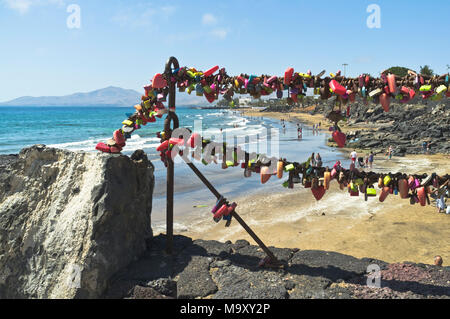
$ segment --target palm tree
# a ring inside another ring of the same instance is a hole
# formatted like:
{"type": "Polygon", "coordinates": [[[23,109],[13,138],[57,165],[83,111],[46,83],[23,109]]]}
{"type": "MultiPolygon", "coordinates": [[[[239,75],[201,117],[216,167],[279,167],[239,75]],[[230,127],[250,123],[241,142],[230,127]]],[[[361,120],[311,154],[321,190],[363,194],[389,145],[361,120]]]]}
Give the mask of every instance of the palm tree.
{"type": "Polygon", "coordinates": [[[427,65],[426,65],[422,67],[421,65],[420,70],[420,74],[428,76],[432,76],[434,75],[434,71],[427,65]]]}

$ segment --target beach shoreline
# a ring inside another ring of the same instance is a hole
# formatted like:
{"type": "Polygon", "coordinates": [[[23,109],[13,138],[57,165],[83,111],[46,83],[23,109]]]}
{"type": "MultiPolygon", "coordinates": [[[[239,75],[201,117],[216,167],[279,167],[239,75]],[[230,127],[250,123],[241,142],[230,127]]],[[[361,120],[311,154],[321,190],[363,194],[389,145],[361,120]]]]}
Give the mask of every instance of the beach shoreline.
{"type": "MultiPolygon", "coordinates": [[[[263,195],[242,196],[232,199],[238,203],[238,212],[263,241],[269,246],[331,251],[347,254],[360,258],[369,257],[392,262],[410,261],[419,263],[432,264],[435,256],[440,255],[444,261],[444,266],[450,263],[450,246],[447,241],[450,236],[450,216],[437,212],[435,206],[410,205],[409,200],[402,200],[397,196],[389,196],[384,203],[380,203],[377,197],[365,202],[363,197],[350,197],[346,191],[339,190],[338,184],[334,181],[322,200],[317,202],[309,190],[302,187],[296,187],[292,190],[287,190],[281,187],[263,195]]],[[[448,173],[450,166],[448,155],[407,155],[403,157],[394,157],[390,160],[382,154],[375,156],[373,171],[385,172],[428,173],[435,172],[439,174],[448,173]]],[[[197,239],[227,241],[241,239],[252,240],[236,221],[229,228],[225,228],[223,223],[215,224],[210,215],[209,208],[205,208],[199,217],[184,224],[189,226],[182,229],[182,234],[197,239]]],[[[326,131],[329,123],[323,116],[306,114],[300,116],[292,113],[290,117],[285,113],[254,112],[244,111],[242,116],[258,116],[284,119],[288,121],[300,120],[306,124],[322,123],[321,129],[326,131]]],[[[338,149],[346,155],[354,149],[338,149]]]]}

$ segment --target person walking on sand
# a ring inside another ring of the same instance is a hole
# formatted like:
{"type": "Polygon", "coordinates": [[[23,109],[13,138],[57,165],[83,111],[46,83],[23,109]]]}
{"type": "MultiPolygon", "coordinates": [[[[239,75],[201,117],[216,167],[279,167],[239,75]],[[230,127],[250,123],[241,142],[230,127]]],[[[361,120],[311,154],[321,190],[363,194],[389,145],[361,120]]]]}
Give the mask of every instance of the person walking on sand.
{"type": "Polygon", "coordinates": [[[427,149],[428,145],[427,141],[424,141],[422,144],[422,146],[424,154],[428,153],[427,152],[427,149]]]}
{"type": "Polygon", "coordinates": [[[356,150],[353,150],[353,153],[352,151],[350,155],[351,157],[352,163],[355,164],[356,164],[357,154],[356,150]]]}
{"type": "Polygon", "coordinates": [[[374,158],[374,156],[373,151],[371,151],[369,156],[368,161],[370,169],[372,169],[374,158]]]}

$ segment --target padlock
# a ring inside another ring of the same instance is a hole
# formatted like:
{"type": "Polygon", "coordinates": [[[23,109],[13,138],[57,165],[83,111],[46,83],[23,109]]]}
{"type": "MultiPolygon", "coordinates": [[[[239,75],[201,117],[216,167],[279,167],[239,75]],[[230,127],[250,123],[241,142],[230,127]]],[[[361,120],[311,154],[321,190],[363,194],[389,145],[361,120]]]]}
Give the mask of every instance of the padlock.
{"type": "Polygon", "coordinates": [[[346,88],[340,84],[335,80],[334,79],[330,81],[329,85],[331,90],[336,94],[343,96],[346,94],[346,88]]]}
{"type": "Polygon", "coordinates": [[[337,144],[339,148],[341,148],[345,147],[346,139],[346,135],[343,133],[337,130],[335,130],[332,134],[332,136],[334,140],[337,144]]]}
{"type": "Polygon", "coordinates": [[[315,188],[313,187],[312,186],[311,190],[316,200],[319,201],[324,195],[326,191],[324,187],[325,186],[319,186],[315,188]]]}
{"type": "Polygon", "coordinates": [[[389,186],[392,180],[391,176],[390,175],[386,175],[383,179],[383,185],[385,186],[389,186]]]}
{"type": "Polygon", "coordinates": [[[379,100],[385,112],[389,112],[390,104],[390,95],[386,94],[387,93],[382,93],[379,98],[379,100]]]}
{"type": "Polygon", "coordinates": [[[397,92],[396,78],[394,74],[389,74],[387,77],[387,79],[389,90],[391,94],[396,94],[397,92]]]}
{"type": "Polygon", "coordinates": [[[378,96],[382,94],[383,92],[384,91],[380,88],[378,88],[373,90],[369,93],[369,97],[373,98],[378,96]]]}
{"type": "Polygon", "coordinates": [[[325,171],[324,174],[324,182],[323,184],[326,190],[330,190],[329,189],[331,178],[331,173],[327,171],[325,171]]]}
{"type": "Polygon", "coordinates": [[[385,186],[386,187],[383,187],[379,197],[379,201],[382,202],[384,202],[387,197],[390,193],[390,188],[385,186]]]}
{"type": "Polygon", "coordinates": [[[205,71],[203,75],[206,77],[208,77],[212,75],[218,70],[219,70],[219,66],[214,66],[214,67],[206,71],[205,71]]]}
{"type": "Polygon", "coordinates": [[[152,81],[152,87],[155,89],[160,89],[164,88],[168,85],[166,80],[164,78],[162,74],[157,73],[153,78],[152,81]]]}
{"type": "Polygon", "coordinates": [[[366,190],[366,192],[367,196],[371,197],[375,197],[376,196],[376,192],[375,187],[374,189],[372,185],[371,187],[367,187],[366,190]]]}
{"type": "Polygon", "coordinates": [[[282,160],[279,160],[277,164],[277,176],[280,180],[283,177],[284,163],[282,160]]]}
{"type": "Polygon", "coordinates": [[[284,84],[287,85],[289,85],[291,83],[293,74],[294,73],[294,69],[292,68],[288,68],[285,72],[284,80],[284,84]]]}

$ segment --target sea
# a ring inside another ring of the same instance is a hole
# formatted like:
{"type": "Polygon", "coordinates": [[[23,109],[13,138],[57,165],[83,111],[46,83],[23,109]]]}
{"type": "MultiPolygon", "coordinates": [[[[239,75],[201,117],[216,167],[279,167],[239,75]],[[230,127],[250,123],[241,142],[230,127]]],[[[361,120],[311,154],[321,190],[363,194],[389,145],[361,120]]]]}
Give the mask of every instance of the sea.
{"type": "MultiPolygon", "coordinates": [[[[112,133],[121,126],[122,121],[134,112],[134,108],[126,107],[0,107],[0,122],[3,129],[0,132],[0,154],[16,154],[23,148],[38,144],[74,151],[96,152],[95,147],[98,142],[103,142],[112,137],[112,133]]],[[[283,125],[280,120],[261,117],[244,117],[238,111],[219,109],[204,109],[195,107],[179,106],[177,112],[181,127],[198,130],[198,126],[214,140],[221,139],[239,144],[245,151],[250,149],[255,140],[248,137],[257,136],[260,140],[267,139],[268,148],[258,146],[258,152],[271,151],[271,155],[286,158],[290,161],[303,162],[314,152],[321,155],[324,166],[333,166],[336,160],[341,160],[344,165],[348,165],[348,161],[341,152],[325,144],[330,135],[324,130],[313,130],[311,126],[304,123],[289,122],[287,114],[283,125]],[[302,127],[302,139],[298,138],[297,126],[302,127]]],[[[166,170],[155,148],[161,143],[156,133],[163,130],[164,117],[155,123],[150,123],[133,133],[122,153],[127,156],[139,149],[144,150],[155,167],[155,186],[153,201],[152,223],[164,223],[166,186],[166,170]]],[[[240,166],[223,169],[220,164],[210,164],[206,166],[200,162],[193,162],[222,194],[230,199],[244,195],[271,193],[283,191],[282,182],[275,178],[270,179],[266,184],[261,185],[258,174],[246,179],[240,166]]],[[[183,161],[175,161],[175,214],[195,214],[196,206],[213,205],[216,199],[183,161]]]]}

